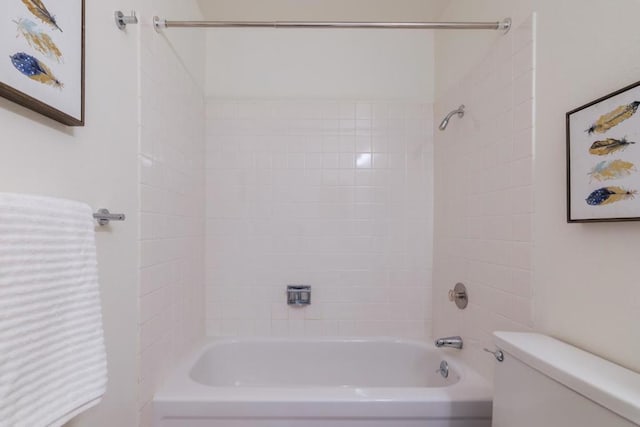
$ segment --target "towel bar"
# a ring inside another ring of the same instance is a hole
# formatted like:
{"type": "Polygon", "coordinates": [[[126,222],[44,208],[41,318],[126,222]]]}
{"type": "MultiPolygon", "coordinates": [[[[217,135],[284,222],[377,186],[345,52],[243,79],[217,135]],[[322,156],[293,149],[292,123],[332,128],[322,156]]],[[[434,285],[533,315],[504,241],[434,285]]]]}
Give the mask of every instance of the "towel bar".
{"type": "Polygon", "coordinates": [[[108,225],[110,221],[124,221],[126,217],[125,214],[119,213],[110,213],[108,209],[100,208],[97,212],[93,214],[93,218],[97,220],[97,221],[100,226],[104,226],[108,225]]]}

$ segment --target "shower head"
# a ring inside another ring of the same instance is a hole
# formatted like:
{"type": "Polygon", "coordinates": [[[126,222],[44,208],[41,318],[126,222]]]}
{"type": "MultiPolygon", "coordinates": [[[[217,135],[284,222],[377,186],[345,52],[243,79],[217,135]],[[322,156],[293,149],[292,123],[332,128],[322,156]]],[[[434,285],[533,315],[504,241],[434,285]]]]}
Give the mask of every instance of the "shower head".
{"type": "Polygon", "coordinates": [[[443,131],[447,128],[449,121],[453,115],[458,115],[461,119],[464,115],[465,106],[464,105],[460,105],[458,109],[451,111],[442,121],[439,126],[439,130],[443,131]]]}

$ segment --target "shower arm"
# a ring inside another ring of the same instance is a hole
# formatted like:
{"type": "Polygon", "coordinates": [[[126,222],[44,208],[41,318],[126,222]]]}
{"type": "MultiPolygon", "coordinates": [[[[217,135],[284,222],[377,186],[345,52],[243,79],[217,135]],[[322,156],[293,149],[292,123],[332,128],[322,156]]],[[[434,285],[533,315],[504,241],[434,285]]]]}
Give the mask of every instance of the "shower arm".
{"type": "Polygon", "coordinates": [[[464,117],[465,112],[464,109],[465,107],[466,106],[462,105],[457,109],[452,111],[446,116],[445,120],[449,121],[454,115],[458,115],[459,119],[460,118],[464,117]]]}
{"type": "Polygon", "coordinates": [[[444,131],[447,127],[451,118],[455,115],[456,115],[460,118],[464,117],[465,111],[465,106],[464,104],[457,107],[459,108],[450,112],[449,112],[439,125],[439,130],[444,131]]]}

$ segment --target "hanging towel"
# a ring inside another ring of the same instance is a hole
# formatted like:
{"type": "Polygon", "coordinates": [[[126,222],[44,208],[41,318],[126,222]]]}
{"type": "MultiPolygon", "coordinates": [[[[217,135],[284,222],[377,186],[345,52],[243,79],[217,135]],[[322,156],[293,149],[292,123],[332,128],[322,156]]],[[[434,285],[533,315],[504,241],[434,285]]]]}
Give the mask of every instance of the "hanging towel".
{"type": "Polygon", "coordinates": [[[106,390],[106,362],[98,282],[94,226],[90,207],[82,203],[45,197],[0,193],[0,426],[41,427],[60,426],[79,413],[98,403],[106,390]]]}

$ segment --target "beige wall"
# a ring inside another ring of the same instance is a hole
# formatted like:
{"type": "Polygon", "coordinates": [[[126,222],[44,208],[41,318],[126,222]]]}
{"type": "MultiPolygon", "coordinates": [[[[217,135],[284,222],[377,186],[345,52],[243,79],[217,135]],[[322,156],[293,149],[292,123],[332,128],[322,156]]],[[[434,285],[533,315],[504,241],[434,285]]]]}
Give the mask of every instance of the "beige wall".
{"type": "MultiPolygon", "coordinates": [[[[408,99],[424,102],[433,100],[433,32],[427,31],[272,29],[207,29],[207,96],[221,98],[267,98],[382,99],[408,99]]],[[[383,0],[309,0],[304,2],[292,0],[199,0],[206,18],[214,20],[288,20],[391,21],[434,20],[441,9],[442,1],[399,0],[391,2],[383,0]]]]}
{"type": "MultiPolygon", "coordinates": [[[[102,207],[128,214],[124,223],[113,223],[109,228],[97,230],[97,241],[99,272],[108,358],[109,381],[106,395],[99,405],[77,418],[71,425],[79,427],[135,426],[137,417],[136,402],[138,336],[135,326],[137,321],[137,268],[138,202],[135,184],[137,177],[137,80],[137,28],[132,26],[128,34],[116,30],[113,20],[113,5],[109,2],[87,1],[86,26],[86,126],[82,128],[65,127],[5,100],[0,100],[0,121],[2,153],[0,157],[0,191],[30,193],[69,198],[86,202],[96,209],[102,207]]],[[[135,2],[129,1],[119,5],[126,10],[135,9],[135,2]]]]}
{"type": "Polygon", "coordinates": [[[441,0],[335,0],[268,0],[198,0],[207,19],[216,20],[348,20],[356,21],[371,20],[390,21],[435,20],[446,2],[441,0]]]}
{"type": "Polygon", "coordinates": [[[357,99],[400,99],[432,102],[434,94],[433,80],[434,37],[432,31],[333,30],[285,29],[207,29],[207,96],[221,98],[315,98],[352,100],[357,99]]]}
{"type": "MultiPolygon", "coordinates": [[[[640,244],[640,229],[637,223],[591,224],[567,224],[565,220],[565,112],[638,80],[640,73],[640,34],[634,29],[640,9],[640,2],[629,0],[613,2],[571,0],[563,1],[452,0],[442,16],[443,20],[494,19],[511,16],[518,20],[532,11],[537,11],[537,26],[536,137],[534,157],[534,174],[535,198],[533,266],[534,270],[534,310],[537,329],[584,348],[634,370],[640,371],[640,289],[636,267],[640,244]]],[[[442,94],[470,70],[493,40],[500,36],[496,34],[476,34],[472,36],[443,32],[437,34],[436,79],[437,94],[442,94]]]]}

